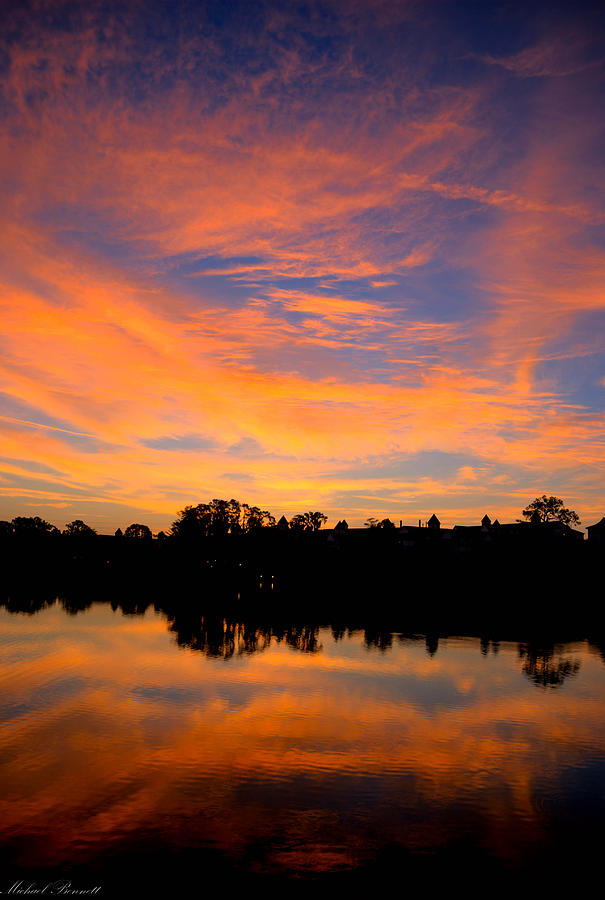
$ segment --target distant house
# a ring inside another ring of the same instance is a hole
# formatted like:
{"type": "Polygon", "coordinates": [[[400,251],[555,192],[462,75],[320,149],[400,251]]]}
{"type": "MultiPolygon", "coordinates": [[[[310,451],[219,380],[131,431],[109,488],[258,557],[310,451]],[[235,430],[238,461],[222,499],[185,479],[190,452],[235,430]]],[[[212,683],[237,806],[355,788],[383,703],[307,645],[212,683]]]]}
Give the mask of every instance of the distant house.
{"type": "MultiPolygon", "coordinates": [[[[456,525],[451,528],[441,527],[441,522],[434,513],[424,526],[419,519],[418,525],[405,525],[402,521],[397,529],[349,527],[346,520],[338,521],[333,529],[325,529],[322,533],[325,541],[335,547],[346,547],[354,552],[366,552],[368,547],[387,540],[387,533],[400,548],[410,549],[415,548],[434,551],[438,546],[445,548],[448,544],[452,552],[461,553],[477,551],[481,548],[491,546],[513,554],[525,549],[532,551],[559,544],[562,540],[566,545],[584,540],[584,533],[558,521],[540,522],[537,517],[530,522],[520,521],[502,525],[497,518],[493,520],[486,513],[477,525],[456,525]]],[[[589,535],[595,545],[598,541],[605,547],[605,516],[598,524],[589,527],[589,535]]]]}
{"type": "MultiPolygon", "coordinates": [[[[326,539],[329,544],[334,544],[340,538],[346,535],[349,529],[348,523],[344,520],[339,520],[332,530],[323,532],[327,535],[326,539]]],[[[365,529],[353,529],[353,531],[361,531],[365,532],[365,529]]]]}
{"type": "Polygon", "coordinates": [[[486,514],[482,519],[480,524],[467,526],[455,525],[453,529],[453,539],[458,550],[462,551],[472,549],[491,541],[492,539],[493,526],[490,517],[486,514]]]}
{"type": "Polygon", "coordinates": [[[517,522],[503,525],[496,519],[492,522],[487,514],[482,518],[480,526],[454,526],[454,532],[457,538],[467,542],[471,540],[482,540],[486,541],[497,540],[500,544],[504,541],[512,541],[517,544],[534,545],[538,542],[563,539],[567,540],[582,541],[584,537],[582,532],[558,521],[551,521],[543,522],[536,510],[528,522],[517,522]]]}
{"type": "Polygon", "coordinates": [[[588,540],[591,546],[605,546],[605,516],[599,522],[591,526],[587,526],[588,540]]]}
{"type": "Polygon", "coordinates": [[[549,538],[561,539],[577,541],[584,541],[584,532],[572,528],[568,525],[555,520],[549,522],[541,523],[541,531],[546,534],[549,538]]]}

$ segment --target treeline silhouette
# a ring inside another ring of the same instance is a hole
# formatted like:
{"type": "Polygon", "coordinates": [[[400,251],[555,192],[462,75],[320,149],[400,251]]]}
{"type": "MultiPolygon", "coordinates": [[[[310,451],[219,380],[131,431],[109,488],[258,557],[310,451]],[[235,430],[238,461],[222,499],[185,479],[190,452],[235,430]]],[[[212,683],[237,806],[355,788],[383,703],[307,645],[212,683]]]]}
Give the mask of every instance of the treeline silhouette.
{"type": "MultiPolygon", "coordinates": [[[[161,541],[170,538],[182,541],[223,538],[228,535],[256,534],[260,529],[278,527],[296,533],[319,530],[327,521],[327,516],[319,511],[310,511],[293,516],[289,522],[283,515],[278,524],[270,512],[233,499],[226,500],[216,498],[207,503],[187,506],[181,511],[168,532],[160,531],[156,537],[161,541]]],[[[10,521],[0,521],[0,538],[56,538],[60,536],[81,541],[88,540],[98,536],[96,531],[82,520],[77,519],[67,524],[62,532],[54,525],[38,516],[26,517],[16,517],[10,521]]],[[[151,529],[146,525],[134,522],[123,531],[119,527],[113,536],[118,538],[151,540],[153,536],[151,529]]]]}
{"type": "Polygon", "coordinates": [[[80,519],[69,523],[62,532],[40,517],[18,517],[9,522],[0,522],[0,563],[6,582],[13,589],[22,582],[42,577],[68,593],[96,588],[114,592],[119,585],[140,596],[151,588],[194,601],[214,595],[247,603],[249,608],[275,608],[283,604],[309,613],[327,606],[332,610],[399,609],[449,610],[453,604],[478,616],[513,609],[538,611],[544,619],[572,606],[598,614],[601,594],[593,587],[601,581],[603,547],[581,540],[570,540],[548,525],[485,526],[450,531],[438,527],[399,528],[368,520],[369,528],[351,529],[342,521],[333,529],[321,529],[327,518],[320,512],[308,512],[277,522],[268,511],[234,500],[213,499],[210,503],[184,507],[168,532],[154,536],[148,526],[136,522],[112,535],[100,535],[80,519]]]}

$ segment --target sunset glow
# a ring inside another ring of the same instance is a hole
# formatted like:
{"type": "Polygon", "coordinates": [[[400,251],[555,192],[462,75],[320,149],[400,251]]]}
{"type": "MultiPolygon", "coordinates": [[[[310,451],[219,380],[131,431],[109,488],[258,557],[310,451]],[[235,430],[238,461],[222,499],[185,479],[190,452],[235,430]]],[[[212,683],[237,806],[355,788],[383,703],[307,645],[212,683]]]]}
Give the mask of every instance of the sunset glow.
{"type": "Polygon", "coordinates": [[[458,3],[366,0],[284,3],[65,3],[33,0],[9,5],[0,34],[0,168],[2,183],[0,266],[0,518],[40,514],[60,527],[77,516],[104,533],[135,520],[166,529],[184,505],[230,496],[287,516],[314,508],[358,526],[370,515],[414,522],[436,511],[444,525],[478,522],[484,513],[513,520],[533,496],[558,494],[589,525],[605,514],[605,214],[603,202],[603,21],[589,5],[458,3]]]}
{"type": "Polygon", "coordinates": [[[318,629],[316,653],[305,652],[270,637],[254,652],[240,648],[230,658],[176,646],[161,615],[124,616],[99,603],[83,614],[66,617],[56,605],[34,619],[0,613],[6,648],[19,639],[26,655],[6,658],[3,676],[10,689],[13,714],[3,729],[0,747],[8,762],[3,769],[0,835],[20,841],[22,855],[35,851],[44,864],[61,864],[73,857],[89,861],[104,843],[128,845],[139,837],[152,844],[160,821],[164,845],[178,848],[185,839],[200,847],[209,841],[236,859],[262,838],[268,868],[325,871],[336,865],[353,866],[372,854],[375,838],[421,851],[440,846],[469,826],[469,802],[479,809],[478,839],[497,857],[514,860],[545,839],[551,806],[569,804],[570,770],[582,766],[587,747],[599,758],[605,735],[602,694],[605,672],[599,651],[584,642],[555,647],[554,661],[576,660],[577,670],[560,691],[537,686],[523,673],[519,645],[503,642],[482,655],[478,638],[442,639],[435,657],[428,654],[423,640],[395,636],[386,652],[367,644],[361,632],[350,632],[336,643],[329,628],[318,629]],[[349,815],[341,814],[344,802],[352,804],[349,815]],[[36,701],[27,705],[33,683],[36,701]],[[26,639],[43,637],[40,647],[26,639]],[[58,693],[49,701],[48,684],[58,693]]]}

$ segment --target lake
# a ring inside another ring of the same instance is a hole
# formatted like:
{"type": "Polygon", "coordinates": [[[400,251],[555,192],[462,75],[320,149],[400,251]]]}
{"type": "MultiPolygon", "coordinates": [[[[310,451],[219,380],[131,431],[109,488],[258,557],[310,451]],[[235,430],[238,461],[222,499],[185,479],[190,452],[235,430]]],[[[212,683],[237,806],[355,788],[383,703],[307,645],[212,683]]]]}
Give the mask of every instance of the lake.
{"type": "Polygon", "coordinates": [[[253,625],[190,609],[182,618],[150,608],[128,615],[104,602],[77,611],[52,602],[30,613],[0,609],[1,685],[0,890],[68,878],[81,890],[100,886],[100,895],[116,896],[120,885],[163,886],[177,895],[210,875],[245,881],[306,883],[317,880],[345,884],[411,874],[448,878],[471,872],[501,879],[526,877],[565,879],[598,864],[605,811],[605,672],[603,644],[587,640],[517,641],[458,635],[399,633],[336,623],[253,625]]]}

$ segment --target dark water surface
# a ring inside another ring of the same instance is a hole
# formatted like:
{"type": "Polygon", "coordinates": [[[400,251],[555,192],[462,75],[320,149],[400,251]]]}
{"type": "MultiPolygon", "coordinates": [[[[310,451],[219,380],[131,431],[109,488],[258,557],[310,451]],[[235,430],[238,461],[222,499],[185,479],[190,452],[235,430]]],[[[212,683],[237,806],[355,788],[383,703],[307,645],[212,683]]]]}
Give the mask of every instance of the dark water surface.
{"type": "Polygon", "coordinates": [[[100,602],[73,616],[56,603],[31,615],[0,610],[1,683],[0,792],[1,892],[20,879],[40,885],[65,876],[83,888],[100,884],[108,897],[124,882],[184,896],[210,872],[247,879],[340,880],[424,871],[429,878],[481,871],[500,878],[551,875],[556,881],[600,865],[605,805],[605,670],[602,648],[587,641],[541,644],[487,641],[465,636],[442,638],[308,626],[276,631],[247,627],[215,618],[207,628],[201,617],[188,639],[158,611],[127,616],[100,602]]]}

